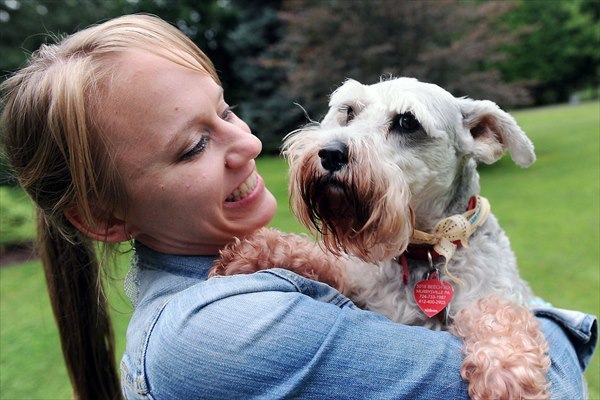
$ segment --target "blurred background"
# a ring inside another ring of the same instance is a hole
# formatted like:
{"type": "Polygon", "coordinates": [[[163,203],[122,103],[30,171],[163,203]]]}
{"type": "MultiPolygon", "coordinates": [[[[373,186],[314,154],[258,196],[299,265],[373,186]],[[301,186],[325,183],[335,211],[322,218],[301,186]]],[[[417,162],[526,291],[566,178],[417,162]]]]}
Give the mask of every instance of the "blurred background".
{"type": "MultiPolygon", "coordinates": [[[[141,12],[157,15],[177,26],[210,56],[221,76],[227,100],[263,142],[264,154],[259,161],[259,169],[281,205],[273,224],[287,231],[303,231],[287,209],[286,164],[277,157],[283,136],[309,121],[321,119],[327,108],[328,95],[347,78],[375,84],[381,77],[410,76],[440,85],[456,95],[492,100],[512,113],[535,144],[539,161],[527,170],[520,170],[507,158],[491,166],[481,166],[482,193],[491,200],[493,210],[510,237],[524,275],[538,294],[561,307],[577,309],[598,315],[600,311],[600,250],[599,246],[600,172],[600,108],[599,104],[600,48],[600,0],[513,0],[509,1],[457,0],[333,0],[0,0],[0,81],[23,65],[28,55],[42,44],[118,15],[141,12]]],[[[53,399],[70,397],[70,386],[63,365],[56,329],[48,303],[42,269],[32,249],[35,236],[34,209],[19,187],[0,152],[0,399],[53,399]]],[[[119,352],[124,348],[123,338],[131,308],[121,289],[129,255],[124,254],[112,276],[114,290],[110,295],[119,352]]],[[[590,399],[600,399],[600,369],[597,355],[586,375],[590,384],[590,399]]]]}
{"type": "Polygon", "coordinates": [[[156,14],[180,28],[210,56],[220,73],[229,103],[238,105],[237,112],[263,141],[266,151],[277,152],[283,135],[307,121],[304,112],[293,103],[303,105],[311,119],[319,120],[326,108],[328,94],[347,77],[374,84],[381,76],[396,75],[411,76],[440,85],[456,95],[493,100],[504,108],[530,107],[598,97],[600,0],[459,1],[455,0],[332,0],[328,1],[278,0],[0,0],[0,70],[4,75],[23,64],[26,55],[57,35],[68,34],[94,23],[122,14],[142,12],[156,14]]]}

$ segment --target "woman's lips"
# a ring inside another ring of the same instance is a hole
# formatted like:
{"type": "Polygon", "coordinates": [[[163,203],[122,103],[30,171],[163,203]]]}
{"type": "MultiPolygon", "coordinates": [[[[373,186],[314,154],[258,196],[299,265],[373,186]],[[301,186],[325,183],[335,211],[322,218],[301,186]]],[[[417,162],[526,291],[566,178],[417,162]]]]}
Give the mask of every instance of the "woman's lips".
{"type": "Polygon", "coordinates": [[[255,170],[247,179],[226,198],[225,202],[236,202],[244,199],[255,190],[259,181],[258,173],[255,170]]]}

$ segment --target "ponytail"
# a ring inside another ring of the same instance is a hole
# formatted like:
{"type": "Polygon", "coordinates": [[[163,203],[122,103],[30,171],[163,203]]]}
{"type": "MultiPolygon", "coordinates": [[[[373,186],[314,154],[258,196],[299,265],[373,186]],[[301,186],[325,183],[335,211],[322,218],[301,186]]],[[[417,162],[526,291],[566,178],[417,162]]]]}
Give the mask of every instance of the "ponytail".
{"type": "Polygon", "coordinates": [[[92,241],[72,225],[65,217],[65,211],[76,209],[85,226],[94,227],[98,218],[113,216],[116,209],[125,214],[128,206],[125,187],[114,161],[114,153],[106,127],[97,118],[106,95],[105,88],[110,86],[115,67],[114,56],[132,49],[140,49],[157,53],[176,63],[209,74],[218,84],[218,77],[210,60],[179,30],[155,16],[131,15],[114,19],[71,35],[56,44],[42,46],[33,53],[27,65],[2,83],[3,105],[2,122],[4,145],[9,161],[21,184],[38,207],[38,223],[39,245],[53,311],[58,325],[65,362],[77,399],[121,399],[114,356],[114,341],[107,301],[104,295],[99,264],[92,241]]]}
{"type": "Polygon", "coordinates": [[[121,399],[121,394],[114,354],[114,334],[111,324],[107,301],[103,293],[100,270],[92,241],[78,232],[74,232],[75,243],[66,240],[57,229],[48,224],[46,218],[38,211],[38,227],[39,249],[43,264],[52,307],[60,335],[63,353],[69,375],[73,386],[75,399],[121,399]]]}
{"type": "MultiPolygon", "coordinates": [[[[2,121],[5,151],[21,185],[37,205],[39,251],[43,262],[51,304],[58,327],[66,366],[73,387],[75,399],[95,399],[110,400],[122,398],[114,355],[114,338],[106,299],[103,294],[100,267],[92,241],[74,227],[64,216],[65,209],[78,207],[88,222],[95,211],[92,207],[92,199],[97,202],[110,198],[115,208],[122,196],[109,172],[115,170],[106,163],[108,153],[94,134],[89,134],[85,97],[83,92],[74,94],[63,89],[68,81],[74,87],[77,77],[57,73],[59,68],[47,68],[44,63],[56,56],[57,47],[43,46],[34,56],[33,62],[3,83],[2,88],[6,93],[2,121]],[[105,175],[99,176],[95,171],[103,171],[105,175]]],[[[79,67],[89,75],[94,72],[83,60],[74,60],[70,64],[81,61],[79,67]]],[[[87,86],[80,83],[81,91],[87,86]]],[[[87,77],[82,72],[79,79],[87,77]]]]}

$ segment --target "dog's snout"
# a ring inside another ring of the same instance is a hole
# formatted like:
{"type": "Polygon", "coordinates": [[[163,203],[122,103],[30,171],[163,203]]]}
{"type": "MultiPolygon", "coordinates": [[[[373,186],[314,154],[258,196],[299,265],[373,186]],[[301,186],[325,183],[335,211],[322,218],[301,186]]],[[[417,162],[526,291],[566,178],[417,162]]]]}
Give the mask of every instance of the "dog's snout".
{"type": "Polygon", "coordinates": [[[321,164],[327,171],[334,172],[339,170],[348,163],[348,147],[345,143],[334,142],[336,143],[331,143],[325,146],[319,150],[318,155],[321,160],[321,164]]]}

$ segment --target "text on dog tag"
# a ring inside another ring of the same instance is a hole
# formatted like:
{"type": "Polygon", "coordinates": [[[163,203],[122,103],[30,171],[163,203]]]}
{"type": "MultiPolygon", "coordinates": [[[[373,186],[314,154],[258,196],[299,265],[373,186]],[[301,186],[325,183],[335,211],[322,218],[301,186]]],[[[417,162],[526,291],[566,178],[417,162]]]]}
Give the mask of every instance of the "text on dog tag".
{"type": "Polygon", "coordinates": [[[450,283],[441,281],[440,279],[434,278],[429,279],[418,282],[414,288],[414,295],[416,302],[423,312],[430,318],[442,311],[450,302],[453,296],[453,289],[450,283]]]}

